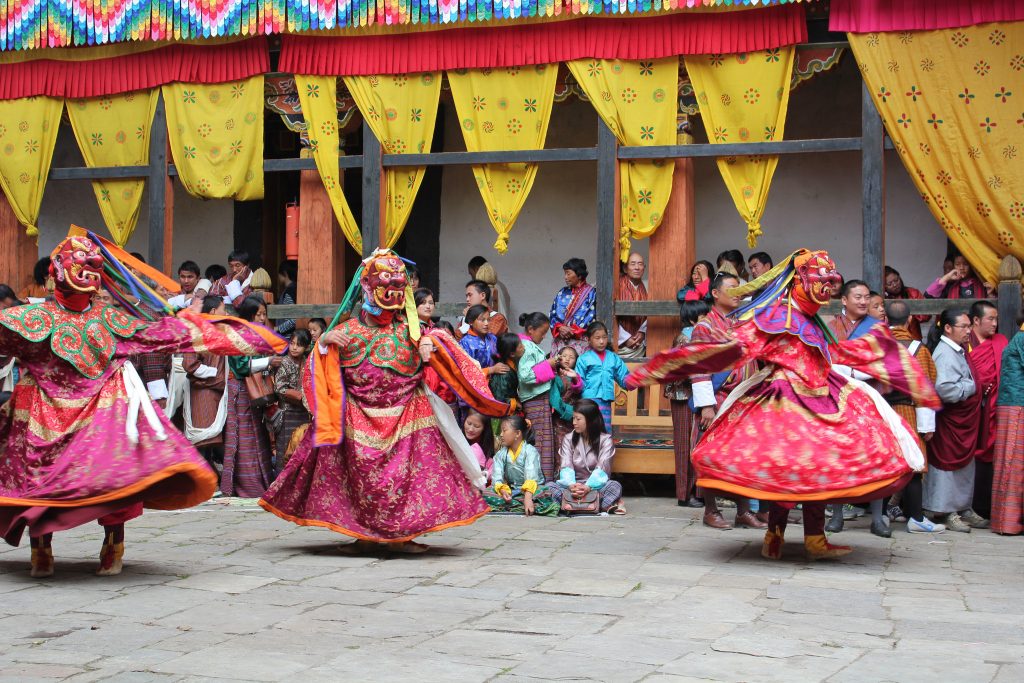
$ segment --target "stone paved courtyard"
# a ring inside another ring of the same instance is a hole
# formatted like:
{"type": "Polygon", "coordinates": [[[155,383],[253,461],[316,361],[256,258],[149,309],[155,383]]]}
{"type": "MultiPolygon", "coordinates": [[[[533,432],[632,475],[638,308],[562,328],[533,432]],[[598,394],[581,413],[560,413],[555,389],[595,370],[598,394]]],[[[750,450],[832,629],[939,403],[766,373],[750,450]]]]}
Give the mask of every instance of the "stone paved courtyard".
{"type": "Polygon", "coordinates": [[[1002,538],[986,531],[926,538],[897,531],[891,540],[875,538],[860,519],[839,537],[857,548],[855,554],[837,563],[806,564],[795,543],[781,564],[759,558],[761,533],[750,530],[714,531],[701,527],[696,511],[680,508],[670,499],[633,499],[628,517],[573,519],[494,517],[432,537],[433,551],[421,557],[350,557],[339,552],[339,535],[290,525],[245,503],[212,502],[187,512],[152,512],[129,524],[128,568],[120,578],[92,576],[100,539],[99,527],[84,527],[55,537],[57,576],[38,582],[27,577],[28,547],[0,551],[0,679],[89,681],[276,680],[315,681],[807,681],[1001,681],[1024,681],[1024,538],[1002,538]]]}

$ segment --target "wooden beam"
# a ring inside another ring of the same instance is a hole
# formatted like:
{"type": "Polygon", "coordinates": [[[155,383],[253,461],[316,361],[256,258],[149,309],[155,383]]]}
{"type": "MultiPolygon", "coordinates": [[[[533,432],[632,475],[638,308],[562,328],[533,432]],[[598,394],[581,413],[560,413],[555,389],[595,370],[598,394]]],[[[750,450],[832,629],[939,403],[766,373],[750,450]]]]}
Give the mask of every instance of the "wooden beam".
{"type": "MultiPolygon", "coordinates": [[[[268,315],[272,318],[278,319],[287,318],[303,318],[322,317],[329,318],[334,315],[340,303],[321,303],[317,304],[271,305],[268,309],[268,315]]],[[[441,303],[435,309],[435,317],[456,319],[461,316],[465,308],[465,303],[441,303]]],[[[336,300],[340,302],[340,294],[336,300]]],[[[302,262],[300,257],[300,270],[302,262]]],[[[302,290],[300,288],[300,299],[302,290]]]]}
{"type": "Polygon", "coordinates": [[[165,273],[173,277],[177,276],[176,266],[173,262],[174,208],[175,204],[173,179],[169,175],[165,175],[162,181],[165,187],[165,198],[163,214],[164,216],[164,230],[163,269],[165,273]]]}
{"type": "Polygon", "coordinates": [[[28,235],[24,226],[20,224],[5,194],[0,191],[0,242],[4,247],[0,252],[0,282],[9,285],[17,294],[33,282],[33,267],[39,257],[36,239],[28,235]]]}
{"type": "MultiPolygon", "coordinates": [[[[615,302],[614,311],[616,315],[636,315],[672,318],[671,324],[677,325],[679,310],[678,302],[674,299],[652,300],[644,302],[615,302]]],[[[924,299],[922,300],[903,300],[911,314],[926,314],[935,315],[947,308],[956,307],[966,310],[979,299],[924,299]]],[[[322,317],[328,312],[332,315],[337,309],[338,303],[284,306],[271,306],[269,312],[271,318],[283,318],[322,317]]],[[[444,318],[456,318],[461,315],[465,305],[460,303],[443,303],[436,306],[435,315],[444,318]]],[[[821,308],[819,313],[824,316],[840,314],[841,310],[841,302],[835,301],[821,308]]],[[[335,301],[341,301],[339,296],[335,301]]]]}
{"type": "Polygon", "coordinates": [[[999,332],[1011,340],[1019,330],[1018,321],[1021,315],[1022,307],[1022,287],[1021,283],[1022,269],[1021,263],[1013,255],[1008,255],[1003,258],[998,271],[998,296],[997,305],[999,316],[999,332]]]}
{"type": "Polygon", "coordinates": [[[721,144],[704,143],[687,145],[647,146],[624,146],[619,148],[618,158],[624,160],[635,159],[684,158],[709,157],[726,157],[742,155],[828,153],[861,150],[861,138],[827,138],[807,140],[789,140],[766,142],[725,143],[721,144]]]}
{"type": "Polygon", "coordinates": [[[598,118],[597,224],[597,257],[596,262],[597,320],[610,324],[613,319],[615,280],[618,270],[619,216],[618,165],[616,154],[618,143],[614,134],[606,124],[598,118]]]}
{"type": "MultiPolygon", "coordinates": [[[[674,163],[672,194],[666,207],[662,224],[650,239],[648,292],[651,298],[657,300],[672,300],[686,281],[689,271],[696,259],[695,233],[696,229],[694,190],[694,163],[692,159],[677,159],[674,163]]],[[[670,348],[681,327],[676,319],[648,319],[647,356],[670,348]]],[[[679,134],[680,141],[692,140],[691,135],[679,134]]]]}
{"type": "Polygon", "coordinates": [[[862,204],[863,254],[863,279],[873,291],[882,292],[884,284],[885,246],[885,194],[884,129],[881,119],[868,91],[866,81],[862,86],[862,204]]]}
{"type": "MultiPolygon", "coordinates": [[[[308,304],[327,304],[341,301],[345,286],[345,240],[334,214],[330,199],[317,170],[307,170],[300,173],[299,251],[297,293],[298,301],[308,304]]],[[[274,319],[292,318],[330,317],[337,308],[337,303],[333,303],[328,312],[292,314],[274,313],[274,319]]]]}
{"type": "Polygon", "coordinates": [[[165,107],[162,96],[158,94],[158,100],[150,131],[148,172],[147,176],[149,216],[148,249],[147,262],[157,268],[164,268],[166,273],[169,269],[165,262],[169,259],[165,253],[165,246],[170,240],[165,241],[165,230],[167,217],[173,217],[173,207],[170,214],[165,214],[168,194],[167,173],[168,138],[165,107]]]}
{"type": "Polygon", "coordinates": [[[363,152],[362,157],[362,202],[361,229],[363,245],[363,258],[369,256],[381,243],[381,231],[384,225],[383,213],[386,207],[383,194],[386,189],[383,181],[382,146],[365,120],[362,127],[363,152]]]}

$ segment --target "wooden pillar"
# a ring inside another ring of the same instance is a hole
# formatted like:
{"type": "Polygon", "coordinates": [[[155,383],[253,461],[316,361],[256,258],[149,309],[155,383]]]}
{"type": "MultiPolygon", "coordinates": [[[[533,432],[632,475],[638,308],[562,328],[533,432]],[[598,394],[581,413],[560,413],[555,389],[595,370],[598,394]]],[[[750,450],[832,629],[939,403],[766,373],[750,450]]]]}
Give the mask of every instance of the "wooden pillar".
{"type": "MultiPolygon", "coordinates": [[[[675,300],[679,290],[685,283],[696,258],[695,233],[694,172],[693,159],[675,159],[671,199],[667,205],[661,225],[650,239],[650,245],[648,285],[649,298],[654,301],[675,300]]],[[[650,317],[648,321],[647,356],[671,347],[681,328],[677,317],[650,317]]],[[[677,144],[691,144],[693,136],[683,133],[678,135],[677,144]]]]}
{"type": "Polygon", "coordinates": [[[1021,283],[1022,271],[1021,263],[1013,255],[1006,255],[1000,264],[998,272],[999,281],[997,306],[999,315],[999,332],[1011,339],[1019,331],[1018,322],[1022,308],[1022,287],[1021,283]]]}
{"type": "Polygon", "coordinates": [[[363,151],[362,162],[362,197],[361,230],[363,245],[363,258],[367,257],[383,243],[382,232],[385,223],[383,213],[386,207],[384,196],[386,189],[383,179],[382,154],[382,146],[365,120],[362,126],[363,151]]]}
{"type": "MultiPolygon", "coordinates": [[[[297,290],[298,302],[302,304],[336,304],[340,302],[346,286],[345,265],[345,238],[335,217],[330,199],[317,170],[300,171],[300,202],[298,276],[297,290]]],[[[309,157],[308,150],[303,150],[303,157],[309,157]]]]}
{"type": "Polygon", "coordinates": [[[26,234],[26,230],[19,222],[5,194],[0,191],[0,244],[6,245],[0,252],[0,283],[7,284],[17,293],[32,283],[33,267],[39,257],[36,239],[26,234]]]}
{"type": "Polygon", "coordinates": [[[598,159],[597,188],[597,256],[596,265],[597,315],[596,319],[612,326],[615,286],[618,275],[618,265],[620,213],[618,166],[617,153],[618,144],[614,134],[604,122],[599,119],[597,155],[598,159]]]}
{"type": "Polygon", "coordinates": [[[173,273],[172,255],[173,241],[171,237],[173,214],[173,187],[170,186],[167,172],[168,156],[168,137],[165,107],[162,96],[159,95],[150,133],[149,150],[149,174],[147,179],[149,204],[149,231],[147,260],[149,264],[169,274],[173,273]]]}
{"type": "Polygon", "coordinates": [[[884,127],[865,83],[862,86],[862,208],[863,248],[863,279],[873,291],[883,292],[885,256],[885,198],[884,127]]]}

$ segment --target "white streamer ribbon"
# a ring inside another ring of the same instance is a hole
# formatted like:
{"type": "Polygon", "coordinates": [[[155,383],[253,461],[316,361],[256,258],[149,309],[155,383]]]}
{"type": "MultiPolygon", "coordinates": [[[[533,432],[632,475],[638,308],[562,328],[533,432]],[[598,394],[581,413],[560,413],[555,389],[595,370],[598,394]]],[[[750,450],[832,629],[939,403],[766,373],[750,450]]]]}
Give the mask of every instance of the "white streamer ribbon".
{"type": "Polygon", "coordinates": [[[162,441],[167,439],[166,432],[158,417],[148,391],[137,371],[131,362],[126,361],[122,367],[122,374],[129,403],[128,408],[128,414],[125,428],[128,439],[133,443],[138,443],[139,439],[138,421],[140,409],[150,427],[155,433],[156,439],[162,441]]]}

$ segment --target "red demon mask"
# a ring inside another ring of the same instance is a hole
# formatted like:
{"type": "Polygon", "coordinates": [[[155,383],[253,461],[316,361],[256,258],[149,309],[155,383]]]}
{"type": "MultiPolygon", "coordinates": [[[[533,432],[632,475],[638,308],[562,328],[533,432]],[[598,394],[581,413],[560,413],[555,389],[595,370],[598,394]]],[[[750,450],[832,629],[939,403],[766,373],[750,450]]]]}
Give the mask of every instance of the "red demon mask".
{"type": "Polygon", "coordinates": [[[794,287],[794,297],[799,301],[805,301],[816,308],[828,303],[841,286],[842,278],[838,273],[834,262],[826,251],[809,251],[798,254],[794,261],[797,278],[794,287]]]}
{"type": "Polygon", "coordinates": [[[51,255],[51,271],[55,285],[55,296],[60,304],[73,310],[83,310],[88,306],[90,296],[100,289],[104,260],[98,246],[87,237],[73,236],[62,241],[51,255]]]}
{"type": "Polygon", "coordinates": [[[367,260],[361,284],[366,302],[378,308],[385,310],[399,310],[404,309],[407,283],[405,263],[392,252],[381,250],[367,260]]]}

